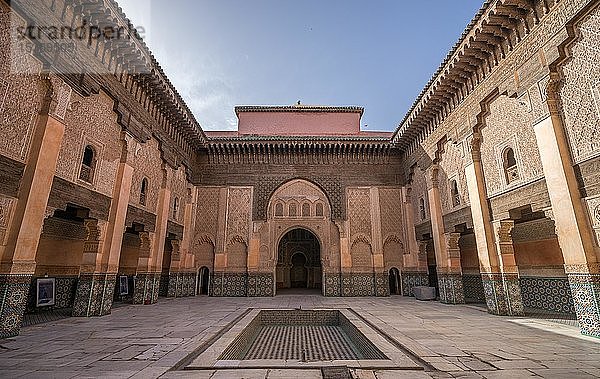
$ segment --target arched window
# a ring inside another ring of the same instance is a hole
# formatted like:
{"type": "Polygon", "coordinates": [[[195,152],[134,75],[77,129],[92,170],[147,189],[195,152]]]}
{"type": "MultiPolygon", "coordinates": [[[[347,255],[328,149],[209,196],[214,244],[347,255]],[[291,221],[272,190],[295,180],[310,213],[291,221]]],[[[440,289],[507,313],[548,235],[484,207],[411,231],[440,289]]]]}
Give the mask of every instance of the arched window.
{"type": "Polygon", "coordinates": [[[420,198],[419,201],[419,211],[421,220],[425,220],[426,219],[425,202],[423,198],[420,198]]]}
{"type": "Polygon", "coordinates": [[[80,179],[89,183],[92,183],[93,179],[94,171],[96,163],[96,155],[95,151],[93,147],[89,145],[87,145],[84,150],[81,168],[79,178],[80,179]]]}
{"type": "Polygon", "coordinates": [[[179,201],[178,197],[176,197],[174,198],[173,207],[173,216],[172,216],[174,220],[178,220],[179,205],[179,201]]]}
{"type": "Polygon", "coordinates": [[[145,206],[146,205],[148,186],[148,180],[147,178],[143,178],[141,183],[140,194],[139,202],[140,204],[145,206]]]}
{"type": "Polygon", "coordinates": [[[290,217],[296,217],[298,213],[297,205],[296,203],[292,203],[290,204],[289,205],[289,211],[288,213],[290,217]]]}
{"type": "Polygon", "coordinates": [[[317,217],[323,217],[324,215],[324,208],[322,203],[317,203],[315,212],[317,217]]]}
{"type": "Polygon", "coordinates": [[[303,203],[302,206],[302,216],[305,217],[309,217],[310,215],[310,204],[308,203],[303,203]]]}
{"type": "Polygon", "coordinates": [[[456,180],[451,180],[450,184],[451,190],[452,205],[455,207],[461,204],[460,194],[458,189],[458,185],[456,180]]]}
{"type": "Polygon", "coordinates": [[[510,147],[503,150],[503,167],[506,181],[507,185],[513,182],[519,180],[519,174],[516,160],[514,150],[510,147]]]}
{"type": "Polygon", "coordinates": [[[275,206],[275,216],[283,216],[283,204],[281,203],[277,203],[275,206]]]}

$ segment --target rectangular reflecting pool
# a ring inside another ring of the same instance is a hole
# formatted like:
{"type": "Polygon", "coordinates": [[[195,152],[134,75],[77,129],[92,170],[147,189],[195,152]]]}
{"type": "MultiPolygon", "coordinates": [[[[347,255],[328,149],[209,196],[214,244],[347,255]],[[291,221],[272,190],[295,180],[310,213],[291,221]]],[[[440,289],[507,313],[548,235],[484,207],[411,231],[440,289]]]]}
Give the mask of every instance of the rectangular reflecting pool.
{"type": "Polygon", "coordinates": [[[389,336],[385,336],[369,326],[367,321],[350,309],[310,309],[250,309],[222,329],[220,333],[209,341],[191,357],[183,368],[187,370],[196,370],[244,368],[311,368],[333,366],[345,366],[351,368],[379,368],[409,370],[423,370],[423,366],[409,357],[389,340],[389,336]]]}
{"type": "Polygon", "coordinates": [[[267,359],[274,360],[294,360],[306,362],[315,361],[381,359],[388,358],[374,345],[338,310],[261,310],[258,314],[225,351],[219,359],[232,360],[267,359]]]}

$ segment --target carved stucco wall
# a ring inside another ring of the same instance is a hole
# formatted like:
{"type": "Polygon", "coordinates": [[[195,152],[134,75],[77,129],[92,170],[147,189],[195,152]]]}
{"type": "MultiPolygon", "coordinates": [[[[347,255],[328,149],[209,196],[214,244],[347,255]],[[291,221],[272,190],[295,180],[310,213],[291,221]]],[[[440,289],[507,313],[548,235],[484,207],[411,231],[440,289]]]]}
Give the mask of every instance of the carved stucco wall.
{"type": "Polygon", "coordinates": [[[402,268],[403,263],[403,255],[405,251],[405,243],[404,224],[402,216],[402,198],[401,189],[397,188],[379,188],[379,203],[381,223],[381,233],[383,244],[384,265],[387,271],[392,267],[402,268]]]}
{"type": "MultiPolygon", "coordinates": [[[[8,12],[8,7],[4,2],[0,4],[0,136],[0,152],[4,155],[20,162],[26,161],[34,128],[45,92],[45,88],[39,75],[42,65],[28,53],[19,54],[20,48],[15,49],[11,48],[10,32],[16,27],[25,25],[24,21],[15,16],[12,20],[8,12]],[[19,72],[28,73],[28,75],[18,75],[12,74],[16,67],[19,72]]],[[[26,45],[18,45],[26,50],[26,45]]]]}
{"type": "Polygon", "coordinates": [[[466,182],[466,178],[464,174],[465,158],[465,152],[463,148],[463,143],[456,144],[449,140],[445,145],[443,154],[439,163],[439,182],[440,194],[442,205],[442,209],[444,214],[469,204],[468,193],[466,182]],[[452,201],[450,180],[456,180],[458,187],[460,199],[460,205],[454,206],[452,201]]]}
{"type": "Polygon", "coordinates": [[[372,271],[372,249],[371,244],[373,240],[372,229],[372,211],[371,192],[370,188],[360,187],[362,188],[347,188],[348,205],[347,209],[349,228],[350,251],[352,260],[352,270],[358,272],[367,272],[372,271]]]}
{"type": "Polygon", "coordinates": [[[56,175],[67,180],[90,188],[112,198],[112,193],[117,170],[121,155],[120,133],[122,128],[117,124],[117,116],[113,111],[114,101],[101,90],[100,94],[87,97],[82,97],[73,92],[71,99],[71,110],[66,112],[65,121],[65,131],[62,142],[57,165],[56,175]],[[92,146],[96,153],[96,161],[92,186],[79,180],[80,168],[86,144],[92,146]]]}
{"type": "Polygon", "coordinates": [[[188,194],[188,184],[184,167],[179,167],[178,170],[174,171],[172,180],[171,185],[171,195],[169,211],[169,220],[183,225],[184,219],[184,215],[186,203],[190,201],[188,194]],[[175,218],[174,209],[175,199],[178,199],[178,203],[179,205],[177,214],[177,218],[175,218]]]}
{"type": "Polygon", "coordinates": [[[427,185],[425,175],[426,172],[422,171],[419,166],[415,167],[410,186],[411,192],[410,190],[411,202],[413,207],[413,211],[414,219],[416,224],[429,220],[430,216],[429,215],[428,196],[427,191],[427,185]],[[425,218],[421,218],[420,205],[420,199],[424,199],[425,209],[425,218]]]}
{"type": "Polygon", "coordinates": [[[158,141],[153,138],[144,143],[132,142],[136,144],[133,149],[134,153],[130,161],[134,169],[132,181],[131,194],[129,203],[152,213],[156,212],[159,192],[161,188],[163,180],[163,163],[160,152],[158,141]],[[142,180],[145,176],[148,180],[148,188],[146,198],[146,206],[140,205],[140,193],[142,180]]]}
{"type": "Polygon", "coordinates": [[[482,130],[481,160],[485,174],[486,187],[488,196],[492,196],[506,190],[510,187],[530,182],[543,176],[541,161],[533,128],[531,116],[526,107],[520,104],[517,99],[503,95],[496,98],[489,106],[490,112],[485,121],[486,126],[482,130]],[[502,154],[506,147],[512,148],[515,153],[520,179],[508,185],[504,176],[502,154]]]}
{"type": "Polygon", "coordinates": [[[227,209],[225,237],[226,245],[228,246],[236,239],[248,245],[249,239],[251,217],[252,205],[252,188],[248,187],[230,187],[228,190],[227,209]]]}
{"type": "Polygon", "coordinates": [[[600,6],[596,8],[582,20],[576,27],[578,38],[569,48],[572,57],[562,68],[564,80],[560,93],[566,129],[574,159],[578,162],[600,153],[600,33],[600,6]]]}
{"type": "Polygon", "coordinates": [[[192,248],[195,255],[195,262],[198,267],[207,266],[212,270],[214,259],[214,251],[217,238],[218,229],[219,207],[220,205],[219,200],[220,188],[216,187],[198,187],[198,193],[195,220],[195,229],[192,248]]]}

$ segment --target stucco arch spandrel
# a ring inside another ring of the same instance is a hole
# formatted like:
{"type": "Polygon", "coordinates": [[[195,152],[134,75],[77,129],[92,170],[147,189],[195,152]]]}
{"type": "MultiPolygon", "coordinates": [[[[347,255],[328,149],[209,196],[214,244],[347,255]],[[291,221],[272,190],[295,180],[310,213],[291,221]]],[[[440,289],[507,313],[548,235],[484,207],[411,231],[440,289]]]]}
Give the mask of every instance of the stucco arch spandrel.
{"type": "Polygon", "coordinates": [[[384,238],[384,242],[383,246],[384,246],[389,243],[395,243],[399,244],[402,250],[404,250],[404,243],[401,238],[400,238],[395,234],[391,234],[384,238]]]}
{"type": "Polygon", "coordinates": [[[281,176],[275,177],[263,177],[258,179],[254,186],[253,207],[252,219],[255,221],[267,219],[269,215],[271,200],[275,194],[277,192],[291,183],[298,181],[303,181],[312,185],[320,190],[324,196],[328,205],[327,213],[334,219],[345,219],[345,200],[344,185],[340,183],[339,179],[328,176],[312,176],[309,178],[301,178],[297,177],[293,178],[281,176]]]}
{"type": "Polygon", "coordinates": [[[302,179],[294,179],[283,184],[276,189],[272,194],[269,200],[267,211],[268,218],[272,218],[274,213],[274,204],[278,202],[283,203],[285,207],[292,203],[297,204],[299,213],[300,211],[300,207],[305,201],[313,204],[319,201],[325,205],[324,214],[325,218],[330,218],[331,212],[331,205],[329,199],[324,191],[317,185],[309,181],[302,179]]]}
{"type": "Polygon", "coordinates": [[[357,244],[362,242],[370,246],[371,248],[371,242],[369,238],[366,235],[362,234],[358,234],[352,239],[351,248],[351,249],[357,244]]]}
{"type": "Polygon", "coordinates": [[[194,238],[193,248],[195,249],[201,245],[205,244],[209,244],[213,246],[214,247],[215,246],[214,239],[210,236],[206,234],[201,234],[203,235],[199,235],[194,238]]]}

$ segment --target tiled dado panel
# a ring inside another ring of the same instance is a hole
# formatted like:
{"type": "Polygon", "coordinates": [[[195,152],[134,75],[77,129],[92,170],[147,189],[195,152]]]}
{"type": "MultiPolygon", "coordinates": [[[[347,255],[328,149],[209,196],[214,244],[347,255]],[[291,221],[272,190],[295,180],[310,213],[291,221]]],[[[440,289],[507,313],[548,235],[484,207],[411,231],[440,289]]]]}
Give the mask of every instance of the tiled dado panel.
{"type": "Polygon", "coordinates": [[[215,273],[212,277],[212,286],[211,284],[212,291],[211,295],[218,297],[244,297],[248,295],[248,273],[215,273]]]}
{"type": "Polygon", "coordinates": [[[361,273],[349,273],[351,274],[341,273],[341,296],[348,297],[382,296],[389,296],[389,279],[387,274],[361,273]]]}
{"type": "Polygon", "coordinates": [[[464,295],[466,303],[484,303],[486,302],[482,279],[480,274],[463,274],[462,276],[464,295]]]}
{"type": "Polygon", "coordinates": [[[24,313],[27,301],[27,293],[32,279],[30,275],[0,275],[0,293],[4,294],[0,299],[0,338],[5,338],[18,335],[20,327],[22,323],[24,313]]]}
{"type": "Polygon", "coordinates": [[[340,273],[324,273],[324,289],[323,294],[328,297],[337,297],[341,296],[341,287],[340,289],[341,282],[340,273]]]}
{"type": "Polygon", "coordinates": [[[428,274],[425,272],[401,272],[402,290],[402,296],[414,296],[413,288],[417,286],[429,286],[429,281],[428,274]]]}
{"type": "Polygon", "coordinates": [[[521,294],[524,306],[546,310],[560,313],[571,314],[575,314],[575,310],[573,300],[569,283],[567,278],[524,277],[520,277],[521,294]]]}
{"type": "Polygon", "coordinates": [[[31,281],[29,288],[26,313],[35,313],[47,311],[51,311],[57,309],[72,308],[74,303],[78,279],[77,277],[55,277],[55,305],[43,307],[36,307],[37,291],[37,279],[35,276],[31,281]]]}
{"type": "Polygon", "coordinates": [[[274,295],[273,291],[274,285],[274,278],[273,274],[267,273],[248,273],[248,292],[247,296],[252,297],[270,297],[274,295]]]}

